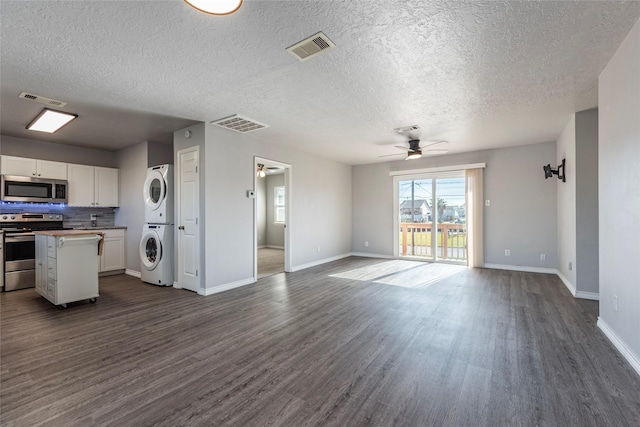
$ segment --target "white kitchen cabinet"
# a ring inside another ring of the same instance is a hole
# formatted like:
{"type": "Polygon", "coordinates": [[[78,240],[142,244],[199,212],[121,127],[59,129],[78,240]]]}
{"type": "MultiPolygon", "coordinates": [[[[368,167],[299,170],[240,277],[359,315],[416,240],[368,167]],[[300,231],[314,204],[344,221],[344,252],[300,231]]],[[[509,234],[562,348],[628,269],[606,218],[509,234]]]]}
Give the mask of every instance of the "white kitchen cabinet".
{"type": "Polygon", "coordinates": [[[67,180],[67,165],[66,163],[43,160],[10,156],[2,156],[0,169],[2,174],[9,175],[29,176],[41,178],[67,180]]]}
{"type": "Polygon", "coordinates": [[[100,233],[91,231],[79,232],[75,230],[36,231],[36,291],[52,303],[64,307],[71,302],[83,300],[94,302],[99,295],[98,290],[98,268],[99,264],[98,245],[100,238],[100,233]]]}
{"type": "Polygon", "coordinates": [[[119,207],[118,199],[119,197],[118,184],[118,169],[74,164],[68,164],[68,202],[69,206],[88,206],[119,207]]]}
{"type": "Polygon", "coordinates": [[[104,233],[104,240],[102,254],[100,258],[100,273],[105,272],[120,271],[125,269],[125,244],[126,242],[124,229],[102,229],[97,231],[104,233]]]}
{"type": "Polygon", "coordinates": [[[118,198],[119,200],[118,183],[118,169],[101,167],[95,167],[95,190],[94,197],[96,206],[115,207],[119,207],[118,198]]]}

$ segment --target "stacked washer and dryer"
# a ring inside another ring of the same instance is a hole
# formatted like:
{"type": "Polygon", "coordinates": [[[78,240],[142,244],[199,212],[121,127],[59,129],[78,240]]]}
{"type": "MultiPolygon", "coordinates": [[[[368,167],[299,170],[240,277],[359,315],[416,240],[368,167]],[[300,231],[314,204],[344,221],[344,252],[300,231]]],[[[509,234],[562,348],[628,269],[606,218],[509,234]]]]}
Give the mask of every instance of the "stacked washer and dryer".
{"type": "Polygon", "coordinates": [[[148,168],[144,186],[145,220],[140,247],[140,253],[142,265],[141,272],[141,281],[161,286],[173,286],[173,279],[173,196],[173,166],[168,164],[148,168]]]}

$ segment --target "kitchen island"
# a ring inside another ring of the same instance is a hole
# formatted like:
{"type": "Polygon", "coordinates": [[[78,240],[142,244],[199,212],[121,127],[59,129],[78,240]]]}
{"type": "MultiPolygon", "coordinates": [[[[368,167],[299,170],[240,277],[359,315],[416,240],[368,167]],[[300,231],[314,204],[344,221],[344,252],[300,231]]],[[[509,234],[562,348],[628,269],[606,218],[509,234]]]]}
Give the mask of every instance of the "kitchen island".
{"type": "Polygon", "coordinates": [[[35,232],[36,266],[36,291],[45,298],[55,305],[66,308],[68,303],[83,300],[95,302],[98,295],[98,279],[99,257],[102,247],[103,233],[91,230],[48,230],[35,232]]]}

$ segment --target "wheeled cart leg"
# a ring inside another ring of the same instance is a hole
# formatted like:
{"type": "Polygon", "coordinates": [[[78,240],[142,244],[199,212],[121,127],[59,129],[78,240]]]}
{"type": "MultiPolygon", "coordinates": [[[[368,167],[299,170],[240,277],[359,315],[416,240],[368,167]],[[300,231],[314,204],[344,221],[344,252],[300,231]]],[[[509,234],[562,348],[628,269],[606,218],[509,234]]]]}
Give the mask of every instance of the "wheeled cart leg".
{"type": "Polygon", "coordinates": [[[96,298],[92,298],[90,299],[89,300],[90,303],[94,303],[98,300],[96,298]]]}

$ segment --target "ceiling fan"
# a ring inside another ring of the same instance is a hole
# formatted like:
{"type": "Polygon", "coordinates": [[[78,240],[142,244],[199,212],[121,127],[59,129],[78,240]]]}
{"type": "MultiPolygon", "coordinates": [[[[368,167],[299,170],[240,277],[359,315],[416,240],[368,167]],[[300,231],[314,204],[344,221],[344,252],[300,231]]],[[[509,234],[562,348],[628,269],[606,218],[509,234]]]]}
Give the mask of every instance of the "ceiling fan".
{"type": "MultiPolygon", "coordinates": [[[[429,141],[421,141],[418,139],[409,139],[408,142],[409,146],[394,146],[397,148],[407,153],[405,160],[417,159],[425,155],[443,154],[448,152],[448,150],[443,148],[430,148],[437,145],[444,144],[448,144],[448,141],[443,140],[429,141]]],[[[399,153],[397,154],[383,155],[378,157],[389,157],[403,155],[399,153]]]]}

